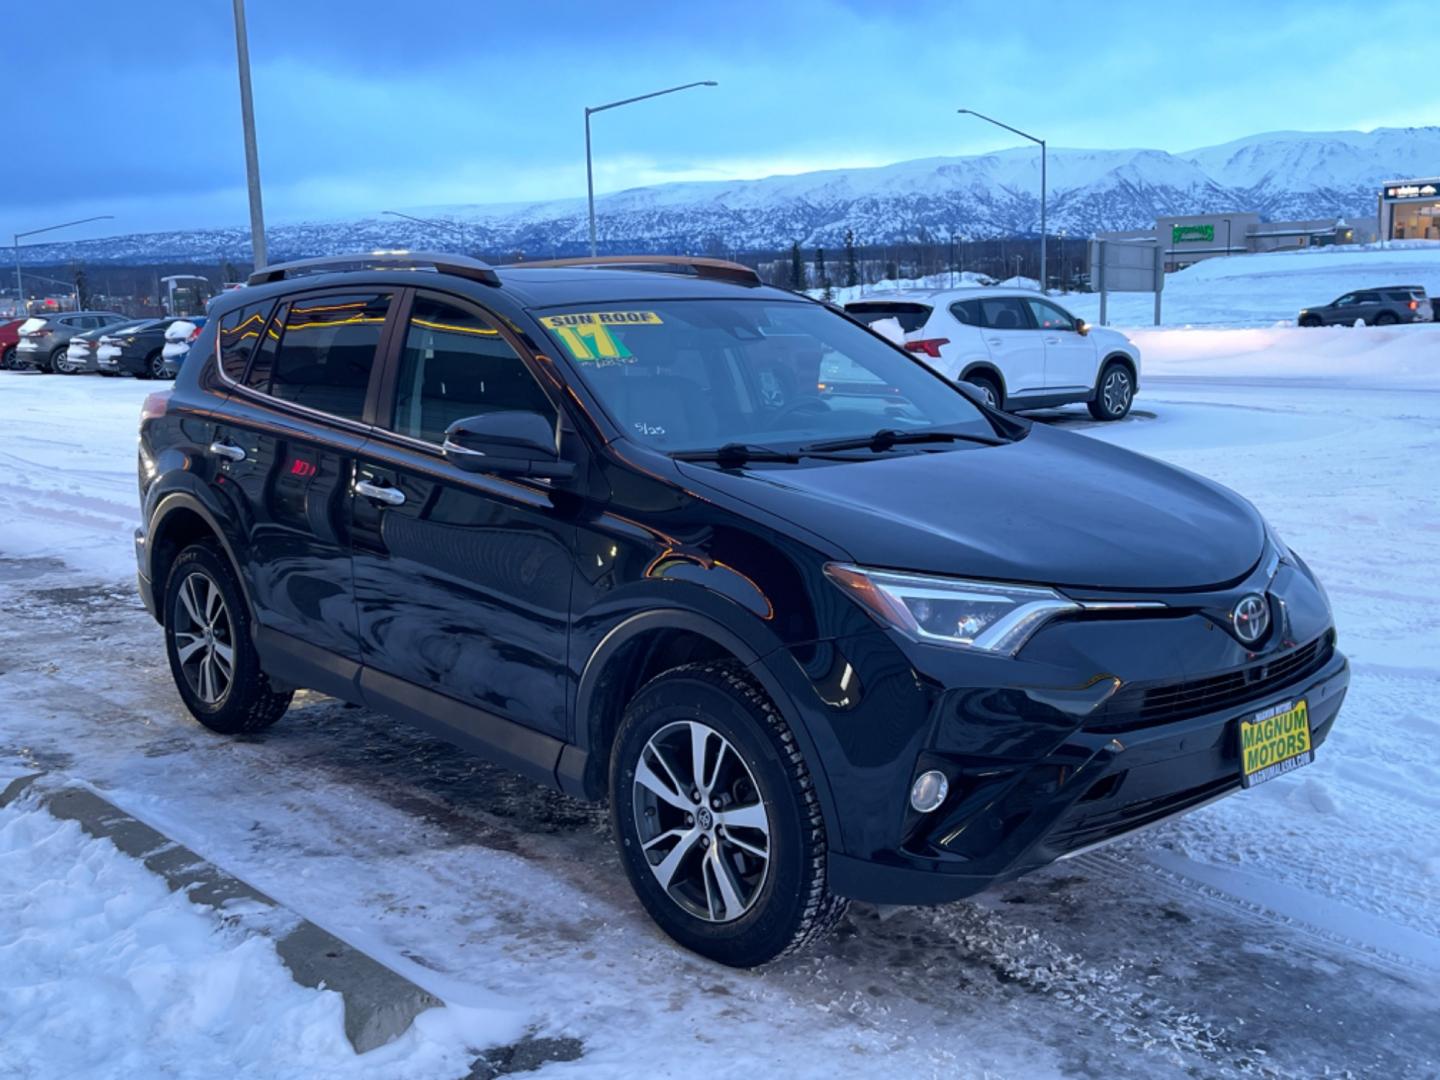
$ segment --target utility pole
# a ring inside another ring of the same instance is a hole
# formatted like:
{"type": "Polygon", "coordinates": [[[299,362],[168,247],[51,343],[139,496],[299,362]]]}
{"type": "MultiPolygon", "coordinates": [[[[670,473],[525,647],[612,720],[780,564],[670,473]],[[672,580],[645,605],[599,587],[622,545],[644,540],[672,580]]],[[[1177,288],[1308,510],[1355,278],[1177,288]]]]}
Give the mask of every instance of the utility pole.
{"type": "Polygon", "coordinates": [[[254,270],[259,270],[268,264],[267,256],[257,146],[254,121],[248,41],[244,5],[244,0],[233,0],[237,55],[251,227],[254,270]]]}

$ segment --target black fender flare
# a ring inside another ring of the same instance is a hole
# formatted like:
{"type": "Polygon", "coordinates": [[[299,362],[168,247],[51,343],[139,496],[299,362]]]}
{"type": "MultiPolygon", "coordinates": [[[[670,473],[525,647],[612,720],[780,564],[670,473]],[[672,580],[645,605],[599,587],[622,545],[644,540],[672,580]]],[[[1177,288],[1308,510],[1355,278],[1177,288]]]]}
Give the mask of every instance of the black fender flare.
{"type": "Polygon", "coordinates": [[[684,631],[707,638],[739,660],[767,693],[795,736],[807,764],[827,822],[832,823],[829,832],[831,847],[838,847],[838,817],[824,766],[794,698],[778,677],[775,656],[789,660],[789,652],[779,643],[763,652],[742,635],[711,616],[687,608],[657,607],[637,611],[622,619],[606,633],[587,660],[577,687],[574,721],[575,742],[566,745],[556,769],[560,788],[579,797],[593,798],[598,794],[587,781],[587,769],[602,767],[603,762],[591,762],[592,741],[596,731],[592,719],[594,697],[606,664],[628,643],[643,634],[662,629],[684,631]]]}
{"type": "Polygon", "coordinates": [[[1003,375],[991,360],[976,360],[967,364],[962,370],[956,381],[965,382],[973,373],[980,372],[993,379],[998,383],[1001,394],[1002,402],[1008,394],[1008,389],[1003,375]]]}
{"type": "Polygon", "coordinates": [[[174,490],[161,497],[149,517],[145,532],[145,563],[142,570],[143,575],[158,591],[165,583],[153,581],[153,555],[157,538],[164,536],[164,522],[179,510],[193,512],[203,521],[218,540],[226,556],[236,570],[236,575],[252,626],[258,626],[254,605],[249,595],[241,568],[243,564],[237,556],[233,541],[222,526],[218,517],[196,494],[187,490],[174,490]]]}

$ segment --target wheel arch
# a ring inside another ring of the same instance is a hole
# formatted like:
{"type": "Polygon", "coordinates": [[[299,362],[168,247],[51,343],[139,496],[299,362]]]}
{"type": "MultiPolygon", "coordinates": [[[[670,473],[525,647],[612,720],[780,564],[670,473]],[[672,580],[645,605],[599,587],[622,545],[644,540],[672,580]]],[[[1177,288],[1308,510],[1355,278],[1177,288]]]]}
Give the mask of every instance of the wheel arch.
{"type": "Polygon", "coordinates": [[[179,553],[194,543],[209,540],[217,542],[235,570],[242,597],[253,623],[254,607],[246,591],[234,549],[215,516],[199,499],[187,492],[173,492],[163,497],[152,514],[146,536],[146,575],[153,590],[156,620],[164,626],[166,605],[165,588],[170,569],[179,553]]]}
{"type": "Polygon", "coordinates": [[[998,386],[1000,391],[1002,405],[1009,392],[1003,375],[992,359],[970,361],[964,366],[957,381],[965,382],[973,375],[982,374],[994,380],[998,386]]]}
{"type": "Polygon", "coordinates": [[[1096,382],[1097,391],[1105,370],[1113,363],[1117,362],[1126,367],[1129,372],[1132,382],[1137,390],[1139,385],[1139,374],[1137,365],[1133,357],[1123,351],[1117,350],[1111,352],[1104,357],[1100,363],[1097,371],[1096,382]]]}
{"type": "Polygon", "coordinates": [[[792,695],[788,693],[767,657],[789,653],[781,648],[767,651],[710,615],[684,608],[666,607],[639,610],[622,619],[607,632],[586,662],[577,687],[573,741],[562,753],[556,774],[561,788],[569,793],[592,800],[604,797],[610,752],[625,707],[642,685],[663,671],[697,660],[730,659],[742,664],[770,698],[797,739],[814,782],[827,822],[838,822],[824,767],[792,695]]]}

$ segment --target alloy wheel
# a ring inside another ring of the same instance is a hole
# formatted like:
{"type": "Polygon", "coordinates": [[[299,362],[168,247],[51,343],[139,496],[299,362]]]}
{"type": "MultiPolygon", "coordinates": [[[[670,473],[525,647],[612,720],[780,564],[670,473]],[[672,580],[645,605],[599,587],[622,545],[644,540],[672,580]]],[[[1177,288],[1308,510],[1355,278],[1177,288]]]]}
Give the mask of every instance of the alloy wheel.
{"type": "Polygon", "coordinates": [[[711,923],[731,923],[753,908],[766,882],[770,861],[771,822],[753,775],[736,747],[717,731],[700,721],[677,721],[666,725],[647,741],[636,763],[633,801],[636,827],[649,868],[668,897],[692,916],[711,923]]]}
{"type": "Polygon", "coordinates": [[[1102,390],[1102,398],[1106,411],[1113,416],[1121,415],[1129,406],[1132,395],[1131,382],[1127,372],[1118,368],[1109,373],[1105,380],[1102,390]]]}
{"type": "Polygon", "coordinates": [[[152,378],[156,379],[160,379],[164,377],[164,363],[163,358],[160,354],[156,354],[150,361],[150,373],[152,378]]]}
{"type": "Polygon", "coordinates": [[[230,614],[218,585],[205,574],[197,571],[182,580],[178,592],[179,603],[174,612],[174,639],[181,670],[191,690],[207,705],[217,705],[228,693],[233,678],[234,640],[230,614]]]}

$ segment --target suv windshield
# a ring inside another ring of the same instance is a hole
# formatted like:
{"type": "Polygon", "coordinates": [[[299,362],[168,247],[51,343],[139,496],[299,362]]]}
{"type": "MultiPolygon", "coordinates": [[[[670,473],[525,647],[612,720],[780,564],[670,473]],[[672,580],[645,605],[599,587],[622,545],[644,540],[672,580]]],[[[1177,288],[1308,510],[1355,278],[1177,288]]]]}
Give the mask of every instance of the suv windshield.
{"type": "Polygon", "coordinates": [[[899,432],[935,428],[993,437],[996,431],[974,404],[928,368],[849,321],[814,303],[764,300],[648,301],[547,310],[538,319],[566,356],[570,357],[608,413],[636,440],[667,452],[710,449],[733,443],[781,445],[866,437],[883,428],[899,432]]]}

